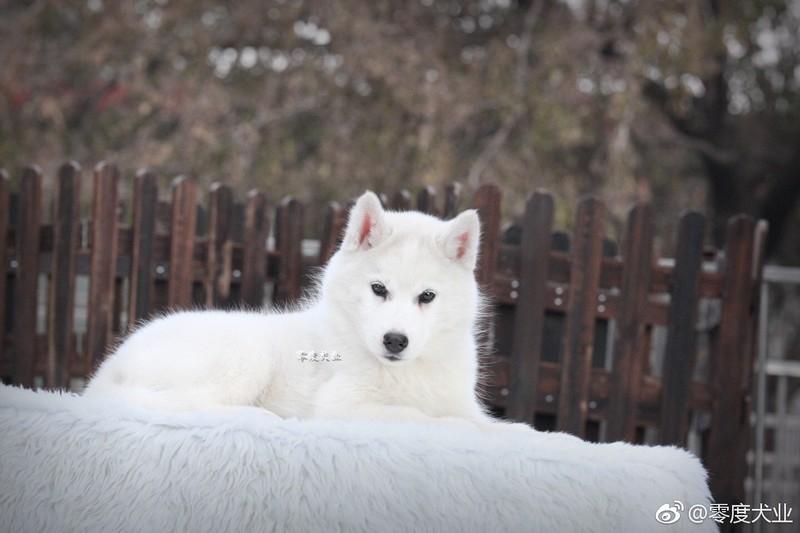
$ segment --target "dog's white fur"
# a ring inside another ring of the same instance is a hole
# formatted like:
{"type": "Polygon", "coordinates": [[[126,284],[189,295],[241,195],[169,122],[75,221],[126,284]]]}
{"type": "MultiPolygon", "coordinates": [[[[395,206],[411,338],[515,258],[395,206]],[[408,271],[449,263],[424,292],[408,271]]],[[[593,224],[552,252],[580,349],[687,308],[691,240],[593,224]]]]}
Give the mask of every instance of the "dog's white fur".
{"type": "Polygon", "coordinates": [[[161,317],[138,329],[106,359],[88,385],[85,395],[113,395],[156,408],[187,410],[243,406],[261,408],[282,417],[313,417],[424,421],[443,420],[497,428],[494,420],[486,414],[476,394],[479,363],[476,336],[481,299],[474,275],[480,236],[478,213],[469,209],[448,222],[419,212],[385,212],[375,194],[368,192],[361,196],[351,211],[342,246],[324,270],[317,294],[297,311],[271,313],[211,311],[184,311],[161,317]],[[382,337],[386,332],[404,333],[410,340],[399,361],[388,360],[382,337]],[[324,362],[300,361],[298,351],[336,351],[343,360],[324,362]],[[373,293],[371,284],[381,282],[390,293],[385,299],[373,293]],[[429,289],[437,295],[431,303],[419,304],[418,296],[429,289]]]}

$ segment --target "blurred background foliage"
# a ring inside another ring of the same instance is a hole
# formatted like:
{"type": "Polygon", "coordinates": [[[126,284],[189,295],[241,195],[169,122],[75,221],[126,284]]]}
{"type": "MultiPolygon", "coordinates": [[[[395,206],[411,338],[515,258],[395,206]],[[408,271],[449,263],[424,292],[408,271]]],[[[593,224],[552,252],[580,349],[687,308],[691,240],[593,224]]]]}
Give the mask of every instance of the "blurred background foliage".
{"type": "Polygon", "coordinates": [[[275,197],[290,193],[317,202],[354,196],[367,187],[386,191],[459,181],[471,188],[487,180],[502,184],[508,214],[520,212],[526,196],[535,187],[546,187],[560,196],[558,222],[567,225],[578,196],[596,193],[608,203],[613,215],[611,233],[619,233],[627,209],[634,200],[652,200],[662,234],[671,232],[681,209],[698,208],[712,216],[712,236],[718,243],[726,216],[742,211],[767,219],[771,226],[769,252],[772,261],[800,263],[800,66],[800,0],[397,0],[241,0],[234,2],[204,0],[62,1],[0,1],[0,165],[12,170],[34,161],[50,174],[61,161],[72,157],[86,166],[103,157],[117,162],[127,175],[148,164],[166,178],[186,172],[205,182],[222,180],[241,190],[257,186],[275,197]]]}

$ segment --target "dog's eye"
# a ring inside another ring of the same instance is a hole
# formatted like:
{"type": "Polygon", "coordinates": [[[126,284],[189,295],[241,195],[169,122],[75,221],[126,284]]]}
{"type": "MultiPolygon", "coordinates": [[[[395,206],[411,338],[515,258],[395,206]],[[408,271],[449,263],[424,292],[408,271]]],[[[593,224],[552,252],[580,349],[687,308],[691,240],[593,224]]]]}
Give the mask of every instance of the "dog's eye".
{"type": "Polygon", "coordinates": [[[371,283],[371,288],[374,294],[380,297],[385,298],[387,297],[388,293],[387,289],[383,284],[378,282],[371,283]]]}
{"type": "Polygon", "coordinates": [[[424,290],[418,297],[418,302],[421,304],[425,304],[429,303],[435,299],[436,295],[433,291],[429,290],[424,290]]]}

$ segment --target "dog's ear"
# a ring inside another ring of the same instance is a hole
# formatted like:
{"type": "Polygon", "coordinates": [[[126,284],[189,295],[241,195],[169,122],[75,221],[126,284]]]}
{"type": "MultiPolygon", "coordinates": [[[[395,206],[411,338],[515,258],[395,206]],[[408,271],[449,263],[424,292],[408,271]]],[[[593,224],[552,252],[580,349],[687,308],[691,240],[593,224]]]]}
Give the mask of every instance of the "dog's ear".
{"type": "Polygon", "coordinates": [[[480,221],[476,210],[472,209],[463,212],[447,223],[447,227],[440,241],[446,256],[450,259],[459,263],[472,270],[476,267],[480,237],[480,221]]]}
{"type": "Polygon", "coordinates": [[[389,234],[389,229],[386,223],[382,206],[378,197],[372,191],[366,191],[356,202],[350,211],[348,222],[341,248],[348,251],[366,250],[377,246],[381,240],[389,234]]]}

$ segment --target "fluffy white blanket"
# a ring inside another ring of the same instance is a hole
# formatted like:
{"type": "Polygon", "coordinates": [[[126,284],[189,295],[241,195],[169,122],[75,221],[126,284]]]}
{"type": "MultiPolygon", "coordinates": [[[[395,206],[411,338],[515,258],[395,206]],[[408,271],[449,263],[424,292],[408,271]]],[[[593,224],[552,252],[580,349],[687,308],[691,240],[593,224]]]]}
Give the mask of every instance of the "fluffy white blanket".
{"type": "Polygon", "coordinates": [[[559,433],[487,434],[465,428],[391,423],[278,420],[256,412],[175,414],[151,412],[66,394],[36,392],[0,386],[0,531],[157,531],[296,531],[300,532],[369,531],[539,531],[624,532],[717,530],[713,521],[694,526],[686,516],[669,527],[655,522],[656,510],[665,503],[708,504],[709,498],[705,471],[693,455],[675,448],[590,443],[559,433]]]}

